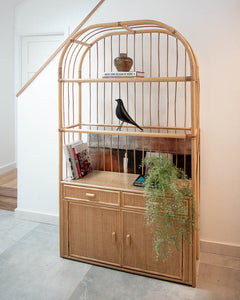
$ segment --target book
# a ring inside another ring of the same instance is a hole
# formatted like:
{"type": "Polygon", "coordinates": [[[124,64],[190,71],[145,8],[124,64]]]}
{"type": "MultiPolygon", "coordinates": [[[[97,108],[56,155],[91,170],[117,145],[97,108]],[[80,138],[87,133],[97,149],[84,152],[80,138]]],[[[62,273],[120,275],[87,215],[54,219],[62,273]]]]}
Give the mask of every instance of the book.
{"type": "Polygon", "coordinates": [[[69,169],[71,173],[71,178],[74,179],[74,175],[73,164],[71,160],[70,154],[68,149],[66,145],[63,146],[65,147],[63,147],[66,159],[67,164],[69,169]]]}
{"type": "Polygon", "coordinates": [[[144,77],[144,72],[136,71],[131,71],[129,72],[104,72],[103,74],[103,78],[123,78],[140,77],[144,77]]]}
{"type": "Polygon", "coordinates": [[[81,146],[80,144],[76,150],[76,152],[79,164],[80,172],[80,178],[81,178],[87,174],[92,170],[92,165],[88,149],[88,144],[86,143],[82,143],[81,146]]]}
{"type": "Polygon", "coordinates": [[[64,145],[64,150],[68,166],[71,171],[71,178],[74,179],[78,179],[79,177],[79,176],[77,168],[75,159],[73,150],[71,145],[67,144],[69,145],[64,145]]]}
{"type": "Polygon", "coordinates": [[[75,162],[77,169],[79,177],[80,178],[82,178],[81,171],[80,172],[80,167],[78,159],[76,152],[75,147],[72,147],[73,152],[74,156],[75,162]]]}
{"type": "Polygon", "coordinates": [[[83,141],[81,140],[77,140],[79,141],[75,141],[69,144],[72,148],[72,149],[74,156],[76,166],[78,173],[78,175],[79,177],[75,179],[82,178],[80,167],[79,160],[78,162],[78,157],[77,155],[80,150],[81,152],[81,146],[83,143],[83,141]]]}
{"type": "Polygon", "coordinates": [[[88,150],[88,144],[83,142],[82,140],[78,140],[80,141],[75,141],[68,144],[64,145],[64,150],[69,170],[71,170],[71,178],[73,179],[77,179],[81,178],[91,171],[92,170],[92,166],[88,150]]]}

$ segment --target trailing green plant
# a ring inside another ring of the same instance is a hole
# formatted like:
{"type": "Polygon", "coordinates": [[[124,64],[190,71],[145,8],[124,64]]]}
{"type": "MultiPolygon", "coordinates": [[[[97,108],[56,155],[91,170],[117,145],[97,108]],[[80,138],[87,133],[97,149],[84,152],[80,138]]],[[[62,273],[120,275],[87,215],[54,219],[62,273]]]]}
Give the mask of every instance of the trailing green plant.
{"type": "Polygon", "coordinates": [[[175,246],[178,251],[181,251],[183,240],[187,240],[190,246],[191,244],[192,229],[197,230],[196,225],[197,215],[195,207],[195,203],[191,185],[191,180],[189,180],[183,170],[176,167],[169,159],[164,156],[154,157],[146,158],[143,162],[148,169],[147,175],[144,184],[146,200],[146,213],[147,223],[151,226],[154,236],[154,246],[157,259],[161,258],[164,263],[172,252],[173,246],[175,246]]]}

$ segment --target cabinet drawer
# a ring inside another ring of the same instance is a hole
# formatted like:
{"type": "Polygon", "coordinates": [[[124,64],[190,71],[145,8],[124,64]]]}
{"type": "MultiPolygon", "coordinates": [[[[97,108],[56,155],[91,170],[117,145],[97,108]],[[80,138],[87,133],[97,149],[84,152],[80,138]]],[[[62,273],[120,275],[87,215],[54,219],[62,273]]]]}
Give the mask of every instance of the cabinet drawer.
{"type": "Polygon", "coordinates": [[[123,206],[127,207],[131,207],[145,209],[146,207],[146,201],[143,194],[139,194],[133,193],[123,192],[122,196],[123,200],[123,206]]]}
{"type": "Polygon", "coordinates": [[[120,192],[114,191],[97,189],[93,188],[80,187],[68,185],[64,185],[64,198],[81,200],[95,202],[104,203],[114,205],[119,205],[120,203],[120,192]]]}
{"type": "MultiPolygon", "coordinates": [[[[146,200],[144,196],[144,194],[140,194],[124,192],[122,193],[123,205],[125,207],[131,208],[146,209],[146,200]]],[[[188,214],[188,201],[186,200],[184,200],[184,203],[186,207],[186,211],[184,214],[184,215],[188,214]]],[[[171,199],[173,198],[169,197],[169,201],[173,200],[171,199]]]]}

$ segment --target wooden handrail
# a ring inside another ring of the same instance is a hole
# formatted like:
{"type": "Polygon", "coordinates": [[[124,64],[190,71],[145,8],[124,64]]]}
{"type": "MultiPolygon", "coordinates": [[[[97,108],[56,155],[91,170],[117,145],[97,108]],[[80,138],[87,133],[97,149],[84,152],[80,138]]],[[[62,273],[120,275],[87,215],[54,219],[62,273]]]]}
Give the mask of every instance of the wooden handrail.
{"type": "Polygon", "coordinates": [[[69,36],[57,49],[48,59],[42,66],[30,79],[20,90],[16,95],[16,97],[20,96],[21,94],[34,80],[46,67],[52,60],[62,49],[66,44],[66,43],[70,41],[74,35],[88,20],[100,6],[104,1],[105,0],[100,0],[98,3],[91,11],[83,20],[74,30],[69,36]]]}

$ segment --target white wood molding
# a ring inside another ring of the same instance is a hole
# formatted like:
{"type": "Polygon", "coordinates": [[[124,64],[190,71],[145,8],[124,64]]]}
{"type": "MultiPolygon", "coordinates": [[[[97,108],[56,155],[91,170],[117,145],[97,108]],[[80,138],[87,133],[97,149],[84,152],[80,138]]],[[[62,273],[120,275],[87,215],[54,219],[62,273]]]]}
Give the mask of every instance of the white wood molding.
{"type": "Polygon", "coordinates": [[[40,212],[33,211],[16,208],[15,211],[15,216],[16,218],[28,220],[37,222],[42,223],[50,224],[55,225],[59,225],[59,215],[49,214],[44,213],[40,212]]]}
{"type": "Polygon", "coordinates": [[[235,257],[239,257],[240,259],[240,245],[228,244],[221,243],[203,240],[201,240],[200,243],[200,252],[205,252],[217,254],[222,255],[230,256],[235,257]]]}
{"type": "Polygon", "coordinates": [[[16,161],[13,161],[13,162],[6,164],[2,166],[0,166],[0,175],[1,175],[7,172],[11,171],[16,168],[16,161]]]}

